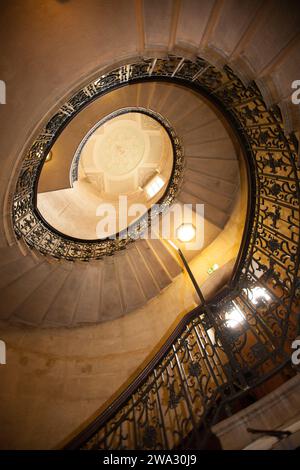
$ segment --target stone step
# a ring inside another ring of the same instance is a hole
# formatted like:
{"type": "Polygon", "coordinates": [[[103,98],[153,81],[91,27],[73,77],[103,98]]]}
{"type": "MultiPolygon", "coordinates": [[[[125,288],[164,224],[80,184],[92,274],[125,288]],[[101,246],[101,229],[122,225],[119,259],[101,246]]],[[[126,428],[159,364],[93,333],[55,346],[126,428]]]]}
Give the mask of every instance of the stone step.
{"type": "Polygon", "coordinates": [[[73,325],[82,324],[96,323],[100,321],[100,310],[101,292],[103,273],[103,262],[102,262],[88,264],[84,277],[82,277],[82,286],[79,298],[73,319],[73,325]]]}
{"type": "Polygon", "coordinates": [[[192,171],[196,171],[201,177],[201,174],[211,176],[219,179],[222,181],[228,182],[234,184],[239,180],[239,167],[237,161],[231,161],[215,158],[216,159],[197,157],[187,157],[186,162],[186,167],[192,171]]]}
{"type": "MultiPolygon", "coordinates": [[[[198,105],[195,109],[195,103],[187,108],[186,103],[182,103],[176,118],[176,129],[179,135],[187,138],[189,134],[200,128],[205,127],[208,123],[215,122],[217,118],[214,112],[201,101],[200,101],[198,97],[198,105]]],[[[196,101],[197,97],[194,97],[195,102],[196,101]]]]}
{"type": "Polygon", "coordinates": [[[220,228],[224,228],[225,225],[229,218],[229,214],[213,206],[203,199],[201,203],[197,197],[193,195],[188,192],[182,190],[179,195],[178,198],[179,201],[186,204],[197,204],[204,203],[204,218],[207,219],[215,225],[220,228]]]}
{"type": "Polygon", "coordinates": [[[42,326],[48,310],[51,304],[53,303],[57,296],[70,271],[70,266],[66,267],[58,264],[47,276],[43,281],[42,284],[38,286],[36,290],[31,291],[29,297],[20,305],[14,310],[11,320],[37,326],[41,325],[42,326]]]}
{"type": "Polygon", "coordinates": [[[148,300],[156,296],[159,292],[159,288],[157,284],[154,279],[152,272],[149,268],[139,249],[138,248],[142,241],[136,241],[134,245],[130,246],[128,249],[128,255],[134,268],[136,275],[144,294],[145,298],[148,300]]]}
{"type": "Polygon", "coordinates": [[[182,186],[182,190],[189,193],[198,198],[200,204],[205,201],[209,201],[211,205],[215,207],[220,209],[230,215],[233,202],[234,198],[227,196],[221,195],[216,191],[212,188],[208,189],[202,186],[202,180],[206,179],[202,177],[200,180],[200,183],[197,183],[188,181],[184,181],[182,186]]]}
{"type": "Polygon", "coordinates": [[[17,257],[12,261],[7,264],[0,269],[0,289],[2,289],[7,286],[8,286],[15,281],[20,278],[26,275],[31,270],[35,268],[38,263],[36,259],[30,254],[26,256],[17,257]]]}
{"type": "Polygon", "coordinates": [[[3,267],[18,260],[19,259],[23,256],[24,256],[17,245],[16,244],[12,246],[5,246],[0,248],[0,271],[1,271],[3,267]]]}
{"type": "Polygon", "coordinates": [[[119,317],[124,314],[124,306],[122,300],[119,283],[118,274],[114,257],[111,257],[104,260],[102,285],[100,303],[100,321],[106,321],[111,320],[119,317]]]}
{"type": "Polygon", "coordinates": [[[158,239],[149,239],[148,242],[155,253],[164,267],[170,278],[174,278],[181,273],[181,269],[179,265],[177,260],[173,257],[162,241],[158,239]]]}
{"type": "Polygon", "coordinates": [[[19,305],[23,303],[44,281],[55,267],[51,264],[44,261],[33,267],[29,270],[22,274],[11,283],[0,290],[1,301],[0,308],[0,319],[7,319],[12,315],[19,305]]]}
{"type": "Polygon", "coordinates": [[[221,122],[216,119],[207,121],[200,126],[180,133],[181,138],[184,146],[187,149],[206,142],[213,141],[216,143],[220,142],[221,139],[229,140],[228,134],[221,122]]]}
{"type": "Polygon", "coordinates": [[[187,144],[185,146],[185,154],[186,158],[192,157],[205,158],[211,160],[215,159],[224,160],[236,160],[236,153],[233,145],[230,139],[222,137],[221,139],[211,140],[204,137],[203,142],[191,145],[187,144]]]}
{"type": "Polygon", "coordinates": [[[116,264],[118,271],[119,283],[124,306],[124,313],[128,313],[128,312],[137,308],[141,306],[145,303],[145,297],[140,285],[137,279],[135,271],[128,254],[126,252],[117,255],[116,264]]]}
{"type": "Polygon", "coordinates": [[[216,177],[207,175],[191,169],[187,168],[184,174],[184,181],[191,183],[201,184],[202,187],[215,190],[219,195],[227,196],[232,198],[235,197],[237,191],[239,187],[239,181],[233,182],[226,181],[216,177]]]}
{"type": "Polygon", "coordinates": [[[82,287],[82,280],[84,277],[88,267],[82,264],[72,265],[69,272],[57,293],[56,297],[48,309],[44,321],[47,326],[69,326],[72,324],[77,305],[79,301],[82,287]]]}
{"type": "Polygon", "coordinates": [[[158,289],[163,289],[171,282],[171,278],[162,265],[158,260],[153,250],[147,240],[142,240],[138,247],[138,249],[145,262],[149,268],[151,272],[156,284],[160,288],[158,289]]]}

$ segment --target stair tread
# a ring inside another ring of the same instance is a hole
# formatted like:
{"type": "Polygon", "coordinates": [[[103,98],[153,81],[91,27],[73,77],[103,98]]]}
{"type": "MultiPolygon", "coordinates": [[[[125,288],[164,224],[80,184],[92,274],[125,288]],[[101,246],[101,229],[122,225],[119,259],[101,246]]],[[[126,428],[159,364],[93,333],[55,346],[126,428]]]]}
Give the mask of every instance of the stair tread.
{"type": "Polygon", "coordinates": [[[197,144],[202,144],[202,142],[206,142],[211,140],[218,141],[222,139],[226,140],[230,140],[227,132],[221,122],[216,119],[215,120],[193,130],[186,132],[181,132],[181,139],[185,147],[190,147],[197,144]]]}
{"type": "Polygon", "coordinates": [[[206,175],[205,174],[228,181],[234,184],[240,179],[239,174],[239,169],[238,162],[225,160],[221,163],[216,160],[218,159],[211,160],[207,159],[203,159],[191,158],[187,157],[187,167],[189,170],[196,171],[200,174],[206,175]]]}
{"type": "Polygon", "coordinates": [[[12,320],[14,319],[28,323],[38,325],[42,323],[45,316],[50,305],[53,301],[62,285],[70,270],[67,270],[58,265],[59,266],[54,266],[54,268],[44,280],[42,284],[38,286],[22,304],[14,311],[12,320]]]}
{"type": "Polygon", "coordinates": [[[24,256],[21,252],[17,245],[12,245],[14,246],[10,246],[2,247],[0,249],[0,271],[4,265],[5,267],[6,265],[16,261],[24,256]]]}
{"type": "Polygon", "coordinates": [[[56,325],[67,326],[71,324],[79,298],[82,285],[82,280],[83,274],[86,268],[80,269],[76,266],[72,266],[54,300],[48,309],[45,317],[45,321],[47,324],[56,325]]]}
{"type": "Polygon", "coordinates": [[[232,160],[236,154],[234,147],[230,139],[225,137],[221,137],[221,139],[211,141],[211,139],[206,139],[201,143],[191,145],[187,144],[185,146],[185,154],[186,158],[195,156],[211,160],[219,158],[232,160]]]}
{"type": "Polygon", "coordinates": [[[98,265],[88,265],[84,276],[82,279],[82,285],[80,294],[78,302],[75,311],[73,319],[73,324],[95,323],[99,321],[100,317],[100,310],[101,290],[103,271],[103,263],[98,263],[98,265]]]}
{"type": "Polygon", "coordinates": [[[136,241],[135,246],[128,249],[128,255],[130,258],[135,270],[145,296],[147,300],[157,295],[159,291],[158,287],[155,282],[151,271],[148,267],[147,264],[137,248],[141,242],[136,241]]]}
{"type": "Polygon", "coordinates": [[[118,272],[120,287],[122,296],[124,303],[125,312],[128,312],[137,308],[141,306],[145,302],[145,298],[142,290],[139,284],[137,279],[128,254],[124,252],[120,255],[118,255],[116,264],[118,272]]]}
{"type": "Polygon", "coordinates": [[[179,264],[171,254],[169,251],[162,242],[162,241],[158,239],[154,239],[148,241],[153,249],[160,259],[165,269],[168,273],[171,278],[175,278],[176,276],[182,272],[182,270],[179,264]]]}
{"type": "Polygon", "coordinates": [[[37,262],[32,256],[28,255],[23,257],[18,258],[5,266],[1,273],[0,280],[0,289],[10,285],[11,283],[15,281],[23,275],[28,272],[37,265],[37,262]]]}
{"type": "Polygon", "coordinates": [[[120,291],[120,287],[118,283],[118,279],[114,259],[110,258],[111,259],[104,260],[103,279],[102,281],[100,309],[100,317],[101,321],[105,321],[114,319],[123,315],[123,306],[120,291]]]}
{"type": "Polygon", "coordinates": [[[54,266],[44,261],[35,266],[30,270],[26,272],[26,275],[20,276],[9,285],[1,289],[1,297],[0,314],[1,318],[8,318],[22,302],[24,302],[47,277],[53,268],[54,266]]]}
{"type": "Polygon", "coordinates": [[[187,168],[184,174],[184,181],[200,184],[203,187],[208,188],[206,189],[215,188],[218,192],[218,194],[225,196],[233,197],[236,193],[239,187],[239,182],[233,183],[235,182],[226,181],[222,179],[212,176],[207,175],[209,174],[202,174],[187,168]]]}
{"type": "MultiPolygon", "coordinates": [[[[223,228],[229,218],[229,214],[221,210],[214,207],[206,201],[203,201],[204,207],[204,219],[208,219],[212,223],[220,228],[223,228]]],[[[184,203],[202,204],[201,203],[198,198],[190,194],[185,191],[181,191],[178,197],[178,200],[184,203]]]]}
{"type": "Polygon", "coordinates": [[[152,273],[154,279],[159,288],[162,289],[168,285],[171,281],[171,279],[163,267],[159,262],[150,246],[145,239],[141,241],[143,242],[139,244],[139,250],[145,261],[152,273]]]}
{"type": "Polygon", "coordinates": [[[233,202],[235,198],[233,193],[233,197],[223,195],[220,198],[220,193],[204,187],[199,183],[192,182],[188,181],[184,181],[182,185],[182,189],[190,194],[199,198],[200,204],[202,201],[209,202],[213,206],[229,214],[231,213],[231,209],[233,202]]]}

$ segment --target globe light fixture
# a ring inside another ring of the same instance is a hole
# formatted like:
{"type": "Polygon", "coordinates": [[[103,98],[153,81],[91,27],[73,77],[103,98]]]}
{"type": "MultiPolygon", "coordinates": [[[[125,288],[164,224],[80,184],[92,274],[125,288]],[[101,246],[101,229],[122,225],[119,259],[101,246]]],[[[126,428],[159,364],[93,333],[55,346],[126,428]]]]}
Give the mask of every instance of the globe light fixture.
{"type": "Polygon", "coordinates": [[[182,242],[186,243],[191,241],[195,236],[196,232],[196,230],[193,224],[189,223],[182,223],[177,229],[176,234],[179,241],[182,242]]]}

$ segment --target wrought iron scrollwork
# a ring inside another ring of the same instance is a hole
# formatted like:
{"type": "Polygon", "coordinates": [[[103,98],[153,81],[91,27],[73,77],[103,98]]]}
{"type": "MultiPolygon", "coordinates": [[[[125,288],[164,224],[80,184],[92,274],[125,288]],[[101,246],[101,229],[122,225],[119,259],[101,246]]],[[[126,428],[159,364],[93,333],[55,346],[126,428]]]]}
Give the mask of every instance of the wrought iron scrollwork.
{"type": "MultiPolygon", "coordinates": [[[[152,210],[150,210],[128,227],[125,238],[123,232],[118,234],[114,238],[94,240],[79,240],[60,233],[48,224],[40,215],[35,204],[35,199],[37,188],[38,177],[47,155],[60,130],[75,114],[79,109],[90,102],[96,95],[100,97],[103,92],[115,88],[125,81],[130,79],[123,66],[119,74],[114,71],[108,75],[107,80],[96,80],[75,95],[51,118],[38,138],[33,144],[23,163],[16,186],[13,204],[13,219],[16,235],[24,240],[28,246],[36,249],[42,254],[73,261],[79,260],[86,261],[93,259],[100,259],[104,256],[111,256],[114,252],[124,249],[130,243],[139,238],[152,223],[152,219],[165,212],[173,203],[179,190],[182,179],[184,166],[184,155],[179,139],[169,122],[157,112],[138,107],[122,109],[107,117],[110,119],[126,112],[139,112],[147,115],[156,120],[164,127],[170,138],[173,150],[173,168],[165,193],[152,210]]],[[[71,170],[71,181],[76,180],[79,154],[75,154],[71,170]]]]}
{"type": "Polygon", "coordinates": [[[112,251],[110,244],[100,246],[83,243],[76,243],[57,237],[42,224],[34,210],[33,182],[56,134],[75,112],[96,96],[118,86],[136,81],[164,79],[192,87],[218,103],[236,128],[245,147],[248,160],[251,192],[248,226],[238,264],[235,271],[230,292],[207,308],[200,307],[185,318],[154,360],[111,407],[69,444],[68,448],[127,449],[169,449],[177,446],[207,421],[211,424],[216,420],[220,409],[251,388],[264,381],[290,360],[290,347],[292,339],[297,335],[300,299],[299,236],[300,229],[299,206],[300,202],[299,173],[297,166],[297,140],[294,135],[286,136],[279,109],[267,107],[255,82],[246,87],[228,66],[218,70],[201,57],[194,61],[179,57],[171,57],[147,59],[121,67],[94,80],[73,96],[54,116],[34,143],[24,160],[17,186],[13,204],[14,225],[17,235],[42,252],[71,259],[87,259],[99,257],[112,251]],[[244,318],[236,328],[229,328],[228,315],[233,307],[244,318]],[[253,300],[253,291],[260,288],[266,298],[253,300]]]}

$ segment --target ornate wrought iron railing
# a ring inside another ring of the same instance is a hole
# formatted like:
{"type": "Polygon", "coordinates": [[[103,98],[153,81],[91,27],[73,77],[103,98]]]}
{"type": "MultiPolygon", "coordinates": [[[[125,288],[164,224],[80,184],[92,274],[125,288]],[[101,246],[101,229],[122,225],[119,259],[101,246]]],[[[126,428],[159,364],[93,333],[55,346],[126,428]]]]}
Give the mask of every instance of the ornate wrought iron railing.
{"type": "MultiPolygon", "coordinates": [[[[99,449],[168,449],[180,446],[190,438],[201,447],[199,430],[216,422],[220,412],[226,405],[266,380],[282,368],[290,359],[291,342],[297,333],[300,291],[299,250],[299,209],[300,197],[297,158],[298,143],[294,135],[285,134],[279,109],[267,107],[255,83],[245,86],[228,66],[219,71],[201,58],[194,62],[177,57],[155,59],[125,66],[112,74],[111,81],[117,76],[121,83],[143,79],[167,79],[189,86],[203,94],[217,104],[237,131],[247,159],[250,194],[247,224],[241,249],[229,290],[212,304],[198,308],[183,319],[164,346],[145,369],[111,406],[69,444],[66,448],[99,449]]],[[[95,87],[105,86],[108,76],[93,83],[95,87]]]]}
{"type": "Polygon", "coordinates": [[[67,446],[67,448],[134,449],[169,449],[180,445],[192,436],[197,438],[199,428],[215,422],[221,409],[251,388],[266,380],[289,361],[291,340],[296,336],[300,291],[299,252],[299,212],[300,194],[297,161],[298,143],[294,135],[285,135],[279,107],[268,108],[254,82],[247,87],[229,67],[218,70],[200,57],[195,62],[180,57],[148,59],[126,65],[101,76],[76,93],[50,120],[24,160],[13,203],[14,224],[17,235],[41,252],[52,256],[87,260],[109,254],[110,250],[92,243],[71,241],[56,233],[39,218],[35,206],[36,183],[41,166],[51,146],[68,121],[92,100],[117,87],[140,81],[165,80],[189,87],[211,100],[224,114],[243,146],[247,163],[250,192],[247,222],[242,245],[229,291],[220,299],[207,307],[200,307],[186,317],[156,356],[125,392],[100,416],[67,446]],[[233,328],[229,315],[234,311],[241,319],[233,328]]]}
{"type": "Polygon", "coordinates": [[[204,308],[199,307],[185,318],[157,355],[148,366],[111,406],[68,444],[67,449],[165,449],[180,448],[181,444],[188,448],[190,443],[198,448],[205,446],[206,433],[200,433],[198,429],[207,429],[217,421],[221,411],[252,388],[256,387],[282,368],[290,359],[290,345],[295,335],[296,324],[278,317],[278,299],[270,288],[272,299],[270,303],[261,303],[258,308],[254,308],[249,297],[249,290],[235,297],[232,292],[216,304],[204,308]],[[231,328],[226,315],[232,307],[232,302],[237,305],[245,318],[238,327],[231,328]],[[288,333],[284,339],[282,335],[287,327],[288,333]]]}
{"type": "MultiPolygon", "coordinates": [[[[68,102],[61,109],[47,124],[40,135],[31,147],[23,162],[14,196],[13,209],[13,219],[16,236],[22,238],[29,247],[38,250],[41,254],[72,261],[89,261],[93,259],[101,259],[125,248],[129,244],[141,236],[151,225],[152,221],[169,209],[178,193],[182,179],[184,167],[184,158],[182,148],[177,135],[167,119],[156,112],[139,107],[121,109],[107,116],[94,126],[83,140],[74,156],[70,171],[71,175],[71,187],[77,178],[77,169],[82,147],[92,132],[106,121],[127,112],[138,112],[149,116],[157,121],[162,125],[169,136],[173,151],[173,162],[171,174],[165,191],[160,200],[129,226],[122,231],[109,238],[89,240],[77,239],[60,232],[50,225],[42,216],[37,207],[37,188],[39,176],[48,153],[65,126],[76,113],[77,108],[71,108],[68,102]],[[68,120],[65,113],[65,109],[69,109],[68,120]],[[54,119],[56,127],[51,124],[54,119]]],[[[89,100],[85,100],[83,94],[79,110],[90,102],[94,96],[90,95],[89,100]]],[[[117,87],[111,84],[112,89],[117,87]]]]}

